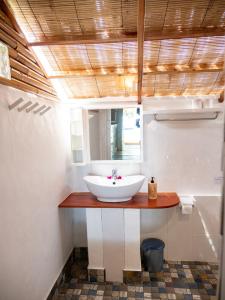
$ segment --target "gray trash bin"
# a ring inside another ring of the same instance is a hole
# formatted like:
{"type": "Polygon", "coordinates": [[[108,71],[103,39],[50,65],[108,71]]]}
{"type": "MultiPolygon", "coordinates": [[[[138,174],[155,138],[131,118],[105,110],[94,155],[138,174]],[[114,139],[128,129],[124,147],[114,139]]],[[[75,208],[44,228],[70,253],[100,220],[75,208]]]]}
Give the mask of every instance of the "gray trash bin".
{"type": "Polygon", "coordinates": [[[142,262],[144,266],[145,271],[148,271],[153,273],[162,271],[163,267],[163,256],[165,244],[162,240],[154,238],[148,238],[143,241],[141,245],[141,252],[142,262]]]}

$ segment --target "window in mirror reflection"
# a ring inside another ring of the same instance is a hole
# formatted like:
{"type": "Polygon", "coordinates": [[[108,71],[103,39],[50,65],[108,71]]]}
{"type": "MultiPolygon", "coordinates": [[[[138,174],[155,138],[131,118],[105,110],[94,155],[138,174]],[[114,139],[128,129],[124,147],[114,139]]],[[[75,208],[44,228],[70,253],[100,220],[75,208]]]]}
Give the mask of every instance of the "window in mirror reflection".
{"type": "Polygon", "coordinates": [[[89,122],[90,155],[91,160],[140,160],[141,148],[141,141],[140,118],[140,108],[126,108],[122,109],[112,109],[88,110],[89,122]]]}

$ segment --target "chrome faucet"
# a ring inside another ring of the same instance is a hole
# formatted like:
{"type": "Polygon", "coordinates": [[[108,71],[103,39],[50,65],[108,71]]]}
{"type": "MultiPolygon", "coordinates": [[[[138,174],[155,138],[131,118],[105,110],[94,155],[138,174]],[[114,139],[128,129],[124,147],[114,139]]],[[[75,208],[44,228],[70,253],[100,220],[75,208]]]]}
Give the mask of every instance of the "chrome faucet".
{"type": "Polygon", "coordinates": [[[117,179],[117,169],[115,168],[113,169],[112,170],[112,179],[115,180],[117,179]]]}

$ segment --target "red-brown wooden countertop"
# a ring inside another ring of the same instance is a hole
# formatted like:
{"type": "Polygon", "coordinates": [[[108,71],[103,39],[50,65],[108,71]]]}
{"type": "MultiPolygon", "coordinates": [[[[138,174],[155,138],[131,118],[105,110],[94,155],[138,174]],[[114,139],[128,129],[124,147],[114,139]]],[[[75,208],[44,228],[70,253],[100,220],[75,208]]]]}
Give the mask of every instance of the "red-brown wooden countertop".
{"type": "Polygon", "coordinates": [[[136,208],[145,209],[154,209],[167,208],[175,206],[179,204],[179,198],[177,194],[173,192],[165,193],[158,193],[158,198],[155,200],[148,200],[148,193],[137,193],[131,200],[124,202],[117,202],[115,203],[98,201],[95,196],[90,193],[84,192],[86,193],[73,193],[68,196],[63,202],[59,204],[59,208],[129,208],[138,209],[136,208]]]}

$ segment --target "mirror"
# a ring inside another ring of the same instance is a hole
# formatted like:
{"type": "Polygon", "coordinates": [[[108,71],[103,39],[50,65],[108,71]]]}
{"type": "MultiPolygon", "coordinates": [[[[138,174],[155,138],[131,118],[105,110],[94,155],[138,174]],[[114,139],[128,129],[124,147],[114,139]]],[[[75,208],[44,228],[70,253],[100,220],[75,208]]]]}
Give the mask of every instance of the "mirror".
{"type": "Polygon", "coordinates": [[[91,160],[141,160],[141,135],[140,108],[134,107],[133,108],[113,109],[98,109],[88,110],[89,130],[90,156],[91,160]]]}

